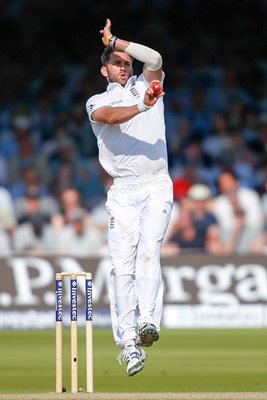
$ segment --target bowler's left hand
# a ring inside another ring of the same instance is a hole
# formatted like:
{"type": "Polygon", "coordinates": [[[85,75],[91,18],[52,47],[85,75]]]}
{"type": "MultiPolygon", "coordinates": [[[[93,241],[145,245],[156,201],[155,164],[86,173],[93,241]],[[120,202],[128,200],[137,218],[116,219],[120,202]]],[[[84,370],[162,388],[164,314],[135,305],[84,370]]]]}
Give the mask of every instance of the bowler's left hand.
{"type": "Polygon", "coordinates": [[[109,42],[110,37],[112,36],[111,29],[111,23],[110,19],[108,19],[107,18],[106,23],[105,27],[99,32],[102,34],[102,41],[105,46],[107,46],[109,42]]]}

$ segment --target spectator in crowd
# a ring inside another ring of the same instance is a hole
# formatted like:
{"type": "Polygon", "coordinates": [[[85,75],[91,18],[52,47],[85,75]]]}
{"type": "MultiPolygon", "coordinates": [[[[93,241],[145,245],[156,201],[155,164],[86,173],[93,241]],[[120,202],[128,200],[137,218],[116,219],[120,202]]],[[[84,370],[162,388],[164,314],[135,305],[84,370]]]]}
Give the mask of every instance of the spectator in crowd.
{"type": "Polygon", "coordinates": [[[218,159],[227,155],[232,151],[232,143],[230,135],[227,128],[227,119],[225,113],[217,112],[212,115],[211,122],[211,135],[207,135],[203,143],[203,150],[211,159],[215,164],[218,159]]]}
{"type": "Polygon", "coordinates": [[[27,219],[17,226],[17,228],[15,229],[12,241],[14,250],[19,253],[22,253],[44,255],[48,253],[48,249],[45,243],[45,237],[48,235],[47,230],[49,226],[49,222],[43,214],[35,213],[36,214],[29,215],[27,219]]]}
{"type": "Polygon", "coordinates": [[[27,111],[18,109],[14,113],[11,117],[10,124],[10,129],[2,132],[0,139],[0,150],[4,157],[8,160],[13,157],[17,156],[19,152],[19,143],[22,139],[30,136],[35,146],[38,146],[39,142],[39,137],[38,132],[32,131],[32,123],[27,111]]]}
{"type": "Polygon", "coordinates": [[[12,245],[12,241],[10,236],[6,230],[0,228],[0,257],[7,257],[11,255],[12,255],[13,250],[12,245]]]}
{"type": "Polygon", "coordinates": [[[188,198],[190,201],[190,206],[194,224],[198,236],[204,238],[203,246],[206,251],[211,254],[219,254],[223,252],[223,247],[222,243],[220,239],[220,232],[217,220],[211,210],[211,203],[213,198],[212,193],[208,186],[202,183],[197,183],[192,185],[188,192],[188,198]]]}
{"type": "Polygon", "coordinates": [[[252,245],[251,250],[252,253],[267,254],[267,181],[266,179],[264,186],[265,191],[262,195],[261,200],[264,218],[264,226],[262,234],[254,241],[252,245]]]}
{"type": "Polygon", "coordinates": [[[191,215],[187,206],[184,201],[181,205],[179,212],[179,218],[176,222],[175,229],[172,234],[168,241],[164,242],[161,249],[161,256],[177,256],[182,250],[191,249],[197,249],[199,245],[196,240],[196,231],[193,225],[192,215],[191,215]]]}
{"type": "Polygon", "coordinates": [[[175,174],[172,179],[173,181],[173,186],[174,198],[176,201],[180,201],[182,199],[187,195],[188,191],[192,184],[193,184],[198,180],[197,171],[197,166],[194,162],[189,162],[184,164],[179,173],[175,174]]]}
{"type": "Polygon", "coordinates": [[[205,185],[201,183],[196,183],[190,187],[186,197],[181,203],[179,214],[176,224],[173,225],[173,230],[172,234],[166,243],[164,244],[162,252],[163,255],[176,255],[185,250],[198,250],[205,251],[211,254],[220,254],[223,250],[222,244],[220,240],[219,229],[216,219],[209,209],[209,205],[212,200],[212,194],[209,188],[205,185]]]}
{"type": "Polygon", "coordinates": [[[29,187],[34,187],[32,186],[38,187],[39,193],[41,196],[45,196],[49,194],[49,189],[45,183],[41,179],[37,171],[34,167],[31,162],[26,162],[22,165],[20,165],[20,178],[17,182],[10,186],[10,190],[13,200],[15,200],[21,197],[25,197],[29,187]]]}
{"type": "Polygon", "coordinates": [[[55,227],[59,228],[61,225],[62,227],[71,223],[72,214],[76,209],[83,208],[83,201],[80,193],[76,188],[71,186],[64,189],[61,193],[59,200],[59,206],[60,210],[59,213],[55,214],[52,219],[52,224],[55,224],[55,227]]]}
{"type": "Polygon", "coordinates": [[[263,234],[263,223],[264,219],[260,196],[255,190],[240,186],[237,176],[229,169],[221,173],[218,179],[219,194],[214,200],[213,207],[213,211],[218,221],[226,254],[234,252],[241,253],[248,253],[254,242],[263,234]]]}
{"type": "Polygon", "coordinates": [[[53,174],[52,185],[51,185],[54,195],[57,196],[65,189],[73,185],[77,186],[76,185],[76,176],[78,160],[76,158],[76,152],[75,145],[72,139],[67,137],[59,141],[58,146],[58,153],[51,163],[51,169],[53,174]]]}
{"type": "Polygon", "coordinates": [[[238,178],[240,186],[255,188],[256,182],[254,182],[254,177],[257,164],[260,158],[252,146],[246,143],[244,134],[243,134],[241,126],[235,126],[230,128],[230,132],[232,143],[232,158],[234,167],[233,168],[234,172],[238,178]]]}
{"type": "Polygon", "coordinates": [[[42,196],[39,190],[38,186],[33,185],[28,187],[25,196],[20,197],[14,201],[14,206],[17,220],[19,224],[31,220],[32,216],[38,214],[42,215],[47,222],[57,213],[59,212],[59,207],[54,197],[47,195],[42,196]]]}
{"type": "Polygon", "coordinates": [[[61,237],[59,241],[54,241],[53,249],[56,254],[67,255],[78,257],[87,257],[107,255],[107,247],[102,234],[94,223],[89,213],[82,208],[76,208],[70,216],[70,223],[63,228],[61,232],[61,237]]]}
{"type": "Polygon", "coordinates": [[[25,197],[21,197],[16,200],[14,204],[18,224],[14,232],[13,241],[14,250],[18,252],[23,252],[25,251],[38,254],[45,254],[45,252],[49,251],[49,227],[51,218],[58,210],[58,206],[54,198],[50,196],[41,196],[37,186],[29,186],[27,190],[25,197]]]}
{"type": "Polygon", "coordinates": [[[6,230],[10,232],[13,230],[17,223],[13,200],[9,191],[4,187],[0,186],[0,229],[6,230]]]}
{"type": "Polygon", "coordinates": [[[32,140],[31,136],[23,136],[18,142],[18,150],[17,154],[10,158],[8,165],[9,173],[9,182],[11,185],[17,183],[20,179],[20,170],[26,167],[30,166],[37,171],[38,175],[43,183],[48,186],[50,181],[50,169],[47,160],[43,154],[36,149],[32,140]]]}
{"type": "Polygon", "coordinates": [[[23,136],[27,136],[30,126],[30,120],[27,116],[21,115],[16,116],[15,114],[12,118],[10,115],[10,125],[8,128],[1,130],[0,145],[0,150],[5,159],[8,160],[12,157],[17,155],[18,150],[18,145],[17,140],[23,136]]]}
{"type": "Polygon", "coordinates": [[[9,256],[12,251],[12,238],[17,223],[15,211],[13,201],[10,192],[4,187],[0,186],[0,257],[9,256]]]}
{"type": "Polygon", "coordinates": [[[66,123],[59,122],[56,124],[54,124],[53,135],[43,142],[43,146],[42,147],[44,155],[48,158],[49,162],[53,165],[53,164],[59,157],[60,150],[65,143],[72,140],[67,125],[66,127],[66,123]]]}
{"type": "Polygon", "coordinates": [[[251,247],[250,252],[254,254],[267,254],[267,232],[266,225],[263,232],[263,233],[254,241],[251,247]]]}

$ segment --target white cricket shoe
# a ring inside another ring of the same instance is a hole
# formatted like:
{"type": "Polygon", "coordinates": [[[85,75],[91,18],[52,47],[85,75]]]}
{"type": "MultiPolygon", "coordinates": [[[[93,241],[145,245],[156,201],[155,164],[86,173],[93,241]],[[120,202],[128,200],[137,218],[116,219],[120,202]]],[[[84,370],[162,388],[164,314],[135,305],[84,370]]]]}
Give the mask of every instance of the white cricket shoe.
{"type": "Polygon", "coordinates": [[[125,360],[127,363],[127,372],[128,376],[132,376],[136,374],[141,371],[144,367],[144,361],[146,360],[147,356],[146,352],[142,349],[139,347],[135,345],[131,345],[126,347],[120,352],[120,353],[117,358],[120,364],[122,364],[125,360]]]}

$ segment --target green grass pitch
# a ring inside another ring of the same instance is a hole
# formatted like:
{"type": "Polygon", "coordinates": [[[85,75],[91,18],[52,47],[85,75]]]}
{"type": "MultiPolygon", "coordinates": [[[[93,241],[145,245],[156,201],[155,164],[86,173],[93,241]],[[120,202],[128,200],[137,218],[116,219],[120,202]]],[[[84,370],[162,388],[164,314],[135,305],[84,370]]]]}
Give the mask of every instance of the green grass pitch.
{"type": "MultiPolygon", "coordinates": [[[[120,366],[116,359],[118,350],[113,341],[111,329],[94,329],[94,391],[99,392],[225,392],[231,391],[254,392],[267,391],[267,330],[263,329],[239,330],[220,329],[192,330],[162,330],[160,340],[152,347],[147,349],[148,357],[144,370],[139,374],[130,378],[126,374],[125,366],[120,366]]],[[[54,331],[0,331],[0,393],[54,392],[55,388],[55,348],[54,331]]],[[[64,329],[64,386],[70,391],[70,338],[69,331],[64,329]]],[[[85,373],[84,332],[82,328],[79,332],[79,386],[85,388],[85,373]]]]}

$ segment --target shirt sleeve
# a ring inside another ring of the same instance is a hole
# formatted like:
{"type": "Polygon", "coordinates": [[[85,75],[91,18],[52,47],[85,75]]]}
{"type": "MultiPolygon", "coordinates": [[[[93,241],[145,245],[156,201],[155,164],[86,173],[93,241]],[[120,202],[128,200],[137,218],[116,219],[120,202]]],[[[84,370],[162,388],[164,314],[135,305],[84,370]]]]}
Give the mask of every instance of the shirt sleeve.
{"type": "Polygon", "coordinates": [[[92,123],[97,123],[91,117],[92,114],[95,110],[104,106],[108,106],[109,104],[107,99],[103,96],[99,95],[95,95],[88,99],[87,103],[86,104],[86,108],[89,119],[92,123]]]}

